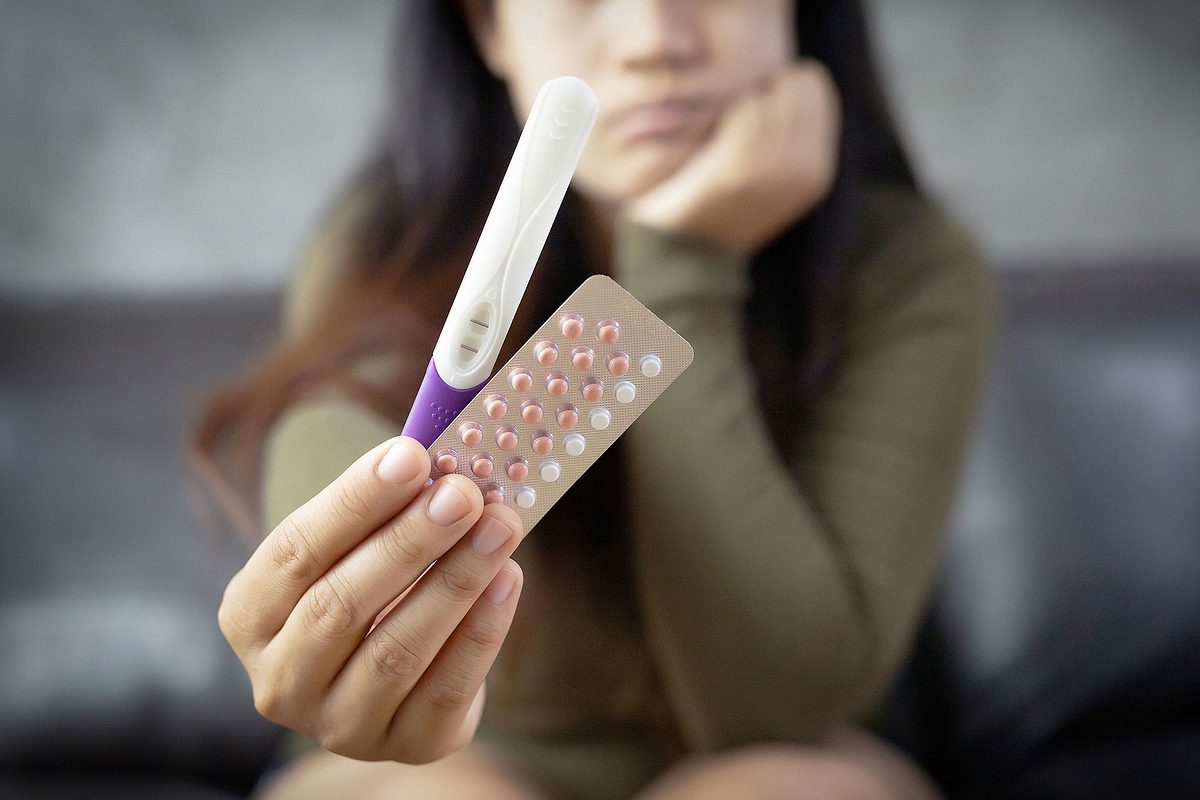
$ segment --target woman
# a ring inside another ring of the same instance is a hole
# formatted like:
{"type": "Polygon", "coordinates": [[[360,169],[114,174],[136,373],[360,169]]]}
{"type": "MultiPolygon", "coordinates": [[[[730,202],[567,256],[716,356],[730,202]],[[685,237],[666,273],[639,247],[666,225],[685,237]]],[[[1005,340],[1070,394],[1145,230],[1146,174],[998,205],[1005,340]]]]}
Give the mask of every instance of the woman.
{"type": "Polygon", "coordinates": [[[850,0],[790,4],[784,0],[432,0],[402,4],[391,118],[380,152],[335,208],[294,284],[286,315],[288,342],[247,384],[216,399],[198,438],[208,464],[229,463],[241,489],[252,492],[261,449],[267,537],[227,587],[220,624],[250,674],[259,711],[331,750],[286,768],[267,796],[626,797],[928,797],[935,793],[916,768],[860,728],[904,659],[927,593],[987,340],[989,285],[967,240],[920,195],[881,101],[858,4],[850,0]],[[511,508],[483,504],[476,487],[457,475],[422,488],[430,466],[421,447],[397,433],[537,87],[559,74],[576,74],[596,89],[602,112],[501,360],[591,272],[608,272],[694,345],[694,364],[547,516],[513,562],[523,532],[511,508]]]}

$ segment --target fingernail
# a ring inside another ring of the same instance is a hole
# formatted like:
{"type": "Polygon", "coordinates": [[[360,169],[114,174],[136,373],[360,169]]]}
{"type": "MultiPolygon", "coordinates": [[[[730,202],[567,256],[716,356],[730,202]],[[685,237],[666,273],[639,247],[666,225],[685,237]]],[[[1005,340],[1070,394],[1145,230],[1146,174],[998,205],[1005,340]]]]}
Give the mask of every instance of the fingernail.
{"type": "Polygon", "coordinates": [[[461,520],[469,513],[471,506],[466,496],[452,485],[444,481],[439,485],[429,503],[428,514],[431,520],[436,524],[444,527],[449,526],[461,520]]]}
{"type": "Polygon", "coordinates": [[[517,575],[512,570],[505,568],[499,573],[489,585],[484,594],[487,600],[494,605],[502,605],[512,593],[517,581],[517,575]]]}
{"type": "Polygon", "coordinates": [[[471,545],[474,552],[480,555],[488,555],[494,552],[512,537],[512,533],[509,528],[493,518],[485,518],[477,527],[473,535],[471,545]]]}
{"type": "Polygon", "coordinates": [[[385,454],[377,466],[377,473],[383,481],[394,484],[404,484],[416,478],[419,472],[420,468],[418,459],[410,447],[399,443],[394,443],[385,454]]]}

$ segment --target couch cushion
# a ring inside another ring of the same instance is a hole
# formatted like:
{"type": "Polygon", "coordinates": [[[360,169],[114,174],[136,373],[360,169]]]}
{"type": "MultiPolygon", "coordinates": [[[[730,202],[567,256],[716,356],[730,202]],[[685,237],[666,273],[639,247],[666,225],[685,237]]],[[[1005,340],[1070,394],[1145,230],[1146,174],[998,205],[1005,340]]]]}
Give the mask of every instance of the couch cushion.
{"type": "Polygon", "coordinates": [[[192,776],[242,791],[251,785],[275,744],[279,730],[255,714],[245,673],[217,629],[214,616],[224,584],[245,559],[248,549],[215,520],[197,515],[196,494],[184,467],[184,445],[196,399],[205,388],[239,368],[264,343],[275,316],[275,297],[87,300],[0,304],[0,535],[5,556],[0,562],[0,772],[97,768],[192,776]]]}
{"type": "Polygon", "coordinates": [[[1200,761],[1178,757],[1186,749],[1200,754],[1200,269],[1057,272],[1007,276],[1002,285],[1002,327],[985,404],[950,533],[939,590],[906,684],[912,706],[902,736],[963,797],[1200,796],[1200,761]]]}

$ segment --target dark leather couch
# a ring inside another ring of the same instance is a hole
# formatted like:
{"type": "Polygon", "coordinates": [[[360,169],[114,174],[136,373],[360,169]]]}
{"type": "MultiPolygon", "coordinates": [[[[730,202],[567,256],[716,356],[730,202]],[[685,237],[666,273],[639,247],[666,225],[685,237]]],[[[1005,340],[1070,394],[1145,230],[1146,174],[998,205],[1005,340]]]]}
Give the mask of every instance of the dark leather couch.
{"type": "MultiPolygon", "coordinates": [[[[954,798],[1200,797],[1200,269],[1174,267],[1008,273],[1001,280],[1003,322],[996,359],[930,617],[890,707],[886,730],[924,761],[954,798]]],[[[243,546],[202,513],[182,467],[187,423],[201,389],[238,368],[266,342],[274,316],[273,296],[175,300],[0,301],[0,797],[224,797],[247,793],[269,759],[280,732],[253,712],[247,679],[214,625],[220,590],[244,557],[243,546]]]]}
{"type": "Polygon", "coordinates": [[[246,676],[216,627],[214,615],[224,584],[245,559],[245,546],[203,513],[184,471],[184,445],[190,413],[201,390],[241,366],[249,351],[264,343],[275,312],[274,298],[216,298],[175,301],[124,299],[0,305],[0,631],[0,798],[219,798],[247,794],[273,750],[279,731],[255,713],[246,676]]]}
{"type": "Polygon", "coordinates": [[[1200,798],[1200,269],[1165,265],[1157,269],[1082,271],[1007,277],[1002,283],[1002,331],[934,602],[893,711],[892,734],[921,757],[953,796],[971,798],[1200,798]]]}

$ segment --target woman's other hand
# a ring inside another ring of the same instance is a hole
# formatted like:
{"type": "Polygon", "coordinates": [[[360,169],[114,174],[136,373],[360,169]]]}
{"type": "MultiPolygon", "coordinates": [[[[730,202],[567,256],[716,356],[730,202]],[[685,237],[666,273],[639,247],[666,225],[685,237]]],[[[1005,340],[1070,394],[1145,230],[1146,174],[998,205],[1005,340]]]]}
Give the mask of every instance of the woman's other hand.
{"type": "Polygon", "coordinates": [[[664,180],[624,204],[621,210],[628,220],[662,230],[686,233],[721,242],[749,252],[756,250],[820,203],[830,191],[836,174],[841,104],[827,67],[809,58],[792,64],[762,85],[733,98],[723,111],[710,138],[686,163],[664,180]]]}
{"type": "Polygon", "coordinates": [[[311,736],[327,750],[357,759],[426,763],[468,744],[478,726],[484,699],[483,683],[512,621],[522,581],[521,569],[509,558],[524,534],[518,514],[501,504],[484,505],[479,489],[463,476],[447,475],[425,487],[431,466],[426,451],[413,438],[397,437],[368,452],[318,495],[292,513],[270,533],[227,586],[218,614],[219,626],[250,674],[256,708],[268,719],[311,736]]]}

